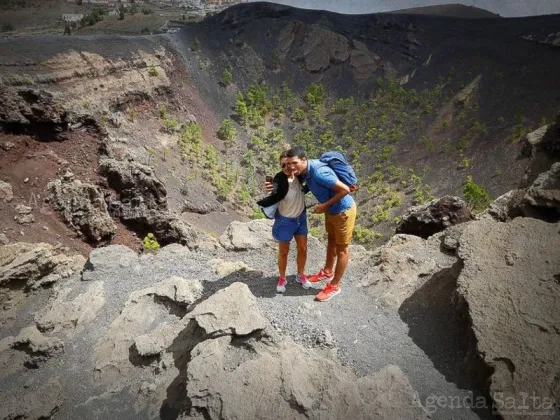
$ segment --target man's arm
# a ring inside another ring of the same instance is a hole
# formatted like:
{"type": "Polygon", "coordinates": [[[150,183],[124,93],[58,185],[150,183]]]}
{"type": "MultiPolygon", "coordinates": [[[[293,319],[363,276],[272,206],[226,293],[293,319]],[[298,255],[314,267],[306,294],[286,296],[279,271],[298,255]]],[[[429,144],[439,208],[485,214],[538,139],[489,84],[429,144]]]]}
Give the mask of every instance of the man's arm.
{"type": "Polygon", "coordinates": [[[345,196],[351,192],[349,187],[338,179],[335,184],[330,188],[335,191],[335,195],[326,202],[318,205],[313,208],[313,213],[324,213],[332,205],[340,200],[345,196]]]}

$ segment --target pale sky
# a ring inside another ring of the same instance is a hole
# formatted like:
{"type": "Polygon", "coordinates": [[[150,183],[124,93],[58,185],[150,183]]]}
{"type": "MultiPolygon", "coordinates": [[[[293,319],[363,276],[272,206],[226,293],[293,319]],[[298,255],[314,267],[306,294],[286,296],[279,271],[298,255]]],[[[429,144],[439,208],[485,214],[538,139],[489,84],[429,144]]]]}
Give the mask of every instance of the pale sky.
{"type": "Polygon", "coordinates": [[[271,2],[282,4],[308,9],[320,9],[349,14],[359,14],[383,12],[409,8],[453,3],[479,7],[499,14],[504,17],[514,17],[549,14],[560,14],[560,0],[441,0],[275,0],[271,2]]]}

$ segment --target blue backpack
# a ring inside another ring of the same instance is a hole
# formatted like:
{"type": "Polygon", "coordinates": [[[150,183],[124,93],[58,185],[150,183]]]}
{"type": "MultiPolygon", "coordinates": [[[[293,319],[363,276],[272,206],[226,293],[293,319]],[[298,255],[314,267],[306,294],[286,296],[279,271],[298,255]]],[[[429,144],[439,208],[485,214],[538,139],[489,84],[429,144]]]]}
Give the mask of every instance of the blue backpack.
{"type": "Polygon", "coordinates": [[[343,154],[339,152],[335,151],[331,151],[325,153],[320,156],[319,161],[328,165],[335,173],[340,181],[347,185],[351,191],[355,191],[358,189],[357,184],[357,177],[353,168],[348,162],[343,154]]]}

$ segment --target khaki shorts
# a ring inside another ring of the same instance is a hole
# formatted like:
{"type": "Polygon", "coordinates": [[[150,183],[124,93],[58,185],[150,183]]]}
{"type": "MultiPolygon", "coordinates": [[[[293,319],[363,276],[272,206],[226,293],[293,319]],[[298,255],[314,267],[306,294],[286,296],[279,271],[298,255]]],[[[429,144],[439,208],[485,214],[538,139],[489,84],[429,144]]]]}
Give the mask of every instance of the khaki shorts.
{"type": "Polygon", "coordinates": [[[357,212],[357,207],[355,202],[352,207],[344,212],[336,215],[332,215],[327,212],[325,215],[325,224],[326,230],[329,236],[334,236],[337,245],[348,245],[352,243],[352,238],[357,212]]]}

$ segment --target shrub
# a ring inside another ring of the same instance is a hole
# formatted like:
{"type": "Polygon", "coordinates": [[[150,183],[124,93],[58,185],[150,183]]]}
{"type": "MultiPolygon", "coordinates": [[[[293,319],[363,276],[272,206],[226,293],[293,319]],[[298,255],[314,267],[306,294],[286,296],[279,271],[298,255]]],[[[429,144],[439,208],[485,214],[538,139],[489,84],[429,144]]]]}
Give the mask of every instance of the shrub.
{"type": "Polygon", "coordinates": [[[148,233],[144,239],[143,240],[143,250],[146,252],[156,252],[160,249],[160,245],[155,237],[153,233],[148,233]]]}
{"type": "Polygon", "coordinates": [[[152,14],[153,13],[152,9],[148,8],[143,8],[142,13],[146,15],[152,14]]]}
{"type": "Polygon", "coordinates": [[[489,205],[492,200],[488,192],[482,187],[476,184],[473,180],[472,176],[468,175],[463,188],[463,194],[466,201],[469,207],[474,213],[478,213],[482,211],[489,205]]]}
{"type": "Polygon", "coordinates": [[[357,243],[366,244],[370,242],[374,239],[374,232],[370,229],[365,228],[358,224],[356,224],[356,225],[353,232],[353,237],[357,243]]]}
{"type": "Polygon", "coordinates": [[[227,69],[224,69],[224,71],[222,75],[222,79],[221,81],[222,85],[226,87],[230,85],[232,83],[233,79],[232,73],[227,69]]]}
{"type": "Polygon", "coordinates": [[[237,134],[237,130],[234,128],[232,120],[228,119],[225,119],[222,123],[217,133],[217,134],[220,139],[225,141],[229,143],[232,142],[237,134]]]}
{"type": "Polygon", "coordinates": [[[63,35],[71,35],[72,31],[71,26],[67,25],[66,24],[63,35]]]}
{"type": "Polygon", "coordinates": [[[312,83],[309,87],[306,96],[307,103],[312,107],[322,105],[325,99],[325,94],[323,86],[319,84],[312,83]]]}
{"type": "Polygon", "coordinates": [[[160,74],[159,73],[157,69],[154,65],[151,65],[148,71],[149,76],[152,77],[156,77],[160,74]]]}
{"type": "Polygon", "coordinates": [[[193,50],[195,53],[199,52],[201,48],[200,39],[199,41],[198,37],[195,37],[194,41],[194,45],[193,50]]]}
{"type": "Polygon", "coordinates": [[[253,209],[253,216],[252,218],[253,220],[264,219],[265,217],[260,208],[259,209],[258,207],[253,209]]]}
{"type": "Polygon", "coordinates": [[[14,30],[14,28],[12,24],[10,23],[4,23],[6,24],[2,24],[1,28],[1,32],[10,32],[14,30]]]}

